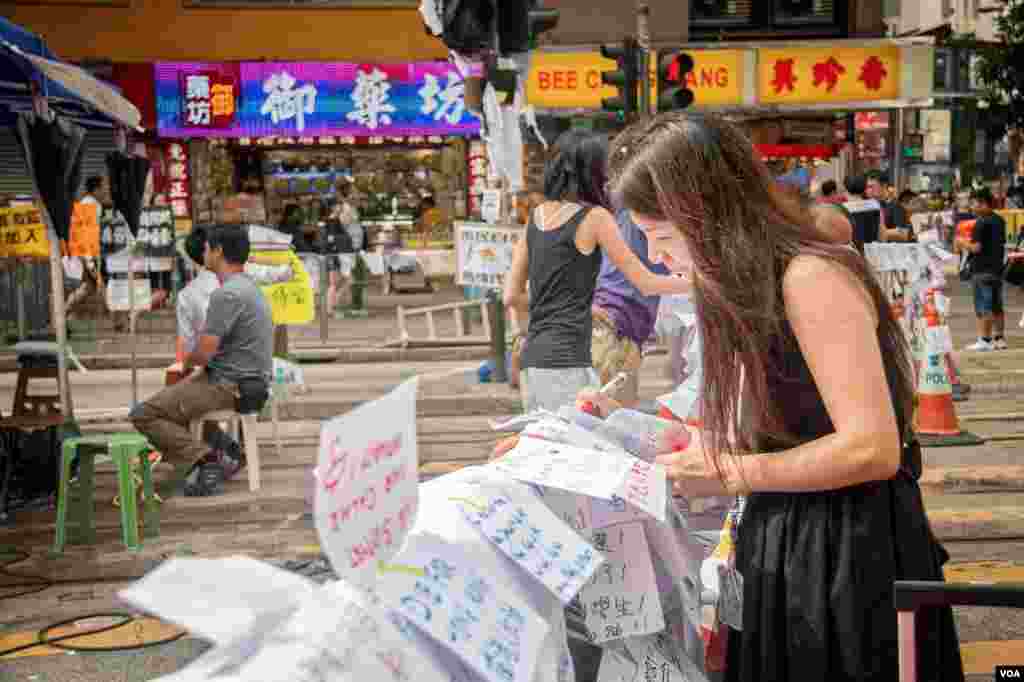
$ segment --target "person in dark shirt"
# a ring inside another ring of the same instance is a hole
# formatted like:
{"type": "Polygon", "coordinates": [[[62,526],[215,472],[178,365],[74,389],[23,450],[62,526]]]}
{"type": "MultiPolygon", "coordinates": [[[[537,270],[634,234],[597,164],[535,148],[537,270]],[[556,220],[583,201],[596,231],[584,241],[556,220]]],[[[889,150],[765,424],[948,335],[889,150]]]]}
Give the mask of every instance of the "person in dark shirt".
{"type": "Polygon", "coordinates": [[[856,249],[863,253],[865,244],[883,241],[882,229],[884,225],[881,204],[876,200],[866,197],[867,182],[864,176],[851,176],[846,179],[845,183],[848,194],[848,200],[842,204],[853,227],[853,242],[856,249]]]}
{"type": "Polygon", "coordinates": [[[981,188],[971,193],[977,218],[970,238],[960,238],[957,242],[958,248],[969,253],[973,275],[972,281],[979,339],[965,350],[978,351],[1004,350],[1008,348],[1004,337],[1005,317],[1003,303],[1002,274],[1005,258],[1006,224],[1003,218],[994,212],[994,198],[989,188],[981,188]]]}

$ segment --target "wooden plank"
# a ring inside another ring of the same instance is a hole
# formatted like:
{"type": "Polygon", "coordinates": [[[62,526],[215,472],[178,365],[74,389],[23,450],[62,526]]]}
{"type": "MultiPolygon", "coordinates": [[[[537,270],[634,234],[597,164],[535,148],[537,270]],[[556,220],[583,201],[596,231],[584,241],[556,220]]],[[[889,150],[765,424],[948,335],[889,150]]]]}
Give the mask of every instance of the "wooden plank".
{"type": "Polygon", "coordinates": [[[434,341],[437,340],[437,332],[432,310],[425,313],[428,330],[428,340],[434,341]]]}
{"type": "Polygon", "coordinates": [[[461,338],[466,337],[466,327],[465,322],[466,322],[463,309],[457,308],[453,310],[453,315],[456,328],[456,337],[461,338]]]}

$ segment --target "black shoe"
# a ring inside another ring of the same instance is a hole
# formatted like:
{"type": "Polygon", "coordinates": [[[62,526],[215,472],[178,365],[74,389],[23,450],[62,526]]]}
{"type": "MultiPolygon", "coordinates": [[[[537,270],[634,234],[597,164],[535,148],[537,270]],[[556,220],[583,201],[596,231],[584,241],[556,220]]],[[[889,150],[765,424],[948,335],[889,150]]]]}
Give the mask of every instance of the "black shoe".
{"type": "Polygon", "coordinates": [[[225,479],[225,473],[221,463],[211,460],[211,456],[207,456],[196,464],[186,477],[185,481],[184,496],[189,497],[203,497],[216,495],[222,492],[225,479]]]}

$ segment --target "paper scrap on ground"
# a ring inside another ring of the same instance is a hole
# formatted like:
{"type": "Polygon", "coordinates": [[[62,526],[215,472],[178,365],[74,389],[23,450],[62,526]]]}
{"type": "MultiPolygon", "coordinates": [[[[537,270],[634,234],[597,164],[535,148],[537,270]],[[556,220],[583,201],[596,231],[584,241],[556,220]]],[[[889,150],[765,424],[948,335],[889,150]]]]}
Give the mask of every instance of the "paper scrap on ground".
{"type": "Polygon", "coordinates": [[[609,500],[617,496],[663,523],[666,518],[667,483],[665,470],[661,465],[646,462],[626,454],[608,453],[530,438],[523,438],[512,451],[488,466],[520,480],[609,500]]]}
{"type": "Polygon", "coordinates": [[[278,618],[277,614],[287,614],[296,608],[305,596],[312,594],[316,587],[310,580],[246,556],[219,559],[177,558],[166,561],[137,582],[119,592],[119,597],[134,606],[184,628],[218,645],[228,645],[245,633],[278,618]]]}
{"type": "Polygon", "coordinates": [[[527,682],[531,680],[542,644],[551,627],[528,606],[500,576],[485,575],[477,571],[457,546],[424,535],[412,537],[392,563],[381,566],[377,576],[377,591],[381,598],[399,614],[456,654],[491,682],[527,682]]]}
{"type": "Polygon", "coordinates": [[[327,422],[321,432],[314,514],[321,545],[340,578],[364,586],[372,582],[378,561],[386,560],[397,552],[415,520],[418,502],[418,467],[416,417],[417,378],[413,377],[383,397],[327,422]]]}
{"type": "Polygon", "coordinates": [[[568,603],[605,559],[585,540],[572,530],[544,505],[542,501],[522,484],[510,483],[502,486],[481,486],[478,490],[478,499],[461,501],[460,506],[467,519],[505,555],[542,584],[563,603],[568,603]]]}
{"type": "Polygon", "coordinates": [[[661,632],[666,627],[649,548],[642,523],[628,523],[593,533],[593,543],[598,550],[604,552],[606,560],[578,595],[578,607],[582,608],[585,623],[590,641],[597,644],[617,639],[661,632]]]}

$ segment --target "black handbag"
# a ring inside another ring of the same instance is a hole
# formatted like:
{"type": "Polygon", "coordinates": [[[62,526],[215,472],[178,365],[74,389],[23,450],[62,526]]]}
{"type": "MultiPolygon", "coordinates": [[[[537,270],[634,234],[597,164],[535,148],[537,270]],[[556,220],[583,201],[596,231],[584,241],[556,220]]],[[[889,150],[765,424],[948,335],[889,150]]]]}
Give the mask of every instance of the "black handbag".
{"type": "Polygon", "coordinates": [[[1024,287],[1024,259],[1013,259],[1008,261],[1004,267],[1003,274],[1003,280],[1010,284],[1015,286],[1024,287]]]}
{"type": "Polygon", "coordinates": [[[269,398],[269,386],[266,381],[259,379],[248,379],[238,382],[238,388],[239,394],[236,401],[237,405],[237,412],[240,414],[250,414],[259,413],[263,408],[269,398]]]}

